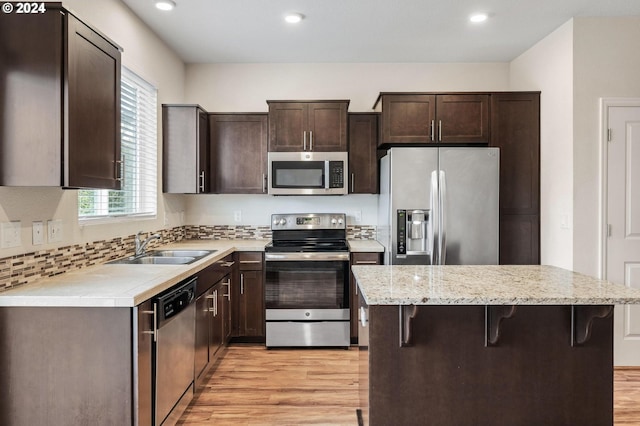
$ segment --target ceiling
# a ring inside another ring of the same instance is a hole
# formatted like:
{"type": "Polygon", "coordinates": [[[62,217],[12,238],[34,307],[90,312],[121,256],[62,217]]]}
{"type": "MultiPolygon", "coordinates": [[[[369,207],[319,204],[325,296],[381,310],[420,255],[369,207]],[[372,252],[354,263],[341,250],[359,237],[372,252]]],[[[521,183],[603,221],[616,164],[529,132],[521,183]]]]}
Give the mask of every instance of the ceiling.
{"type": "Polygon", "coordinates": [[[509,62],[571,18],[579,16],[609,16],[640,15],[640,0],[306,0],[175,0],[176,8],[168,13],[154,7],[155,0],[122,0],[188,63],[266,63],[343,62],[509,62]],[[299,12],[305,17],[301,23],[295,25],[286,23],[283,18],[288,12],[299,12]],[[489,19],[480,25],[468,21],[469,15],[479,11],[489,13],[489,19]]]}

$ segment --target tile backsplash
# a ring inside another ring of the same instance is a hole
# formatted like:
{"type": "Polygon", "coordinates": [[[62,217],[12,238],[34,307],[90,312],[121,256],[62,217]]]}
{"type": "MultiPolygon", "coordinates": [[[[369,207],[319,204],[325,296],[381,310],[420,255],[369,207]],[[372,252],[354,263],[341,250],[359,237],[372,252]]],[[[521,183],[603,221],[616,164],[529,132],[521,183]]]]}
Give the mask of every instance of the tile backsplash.
{"type": "MultiPolygon", "coordinates": [[[[61,247],[17,255],[0,259],[0,292],[18,286],[33,282],[41,278],[53,276],[99,264],[122,257],[132,255],[134,251],[134,234],[129,236],[61,247]]],[[[187,239],[271,239],[271,231],[269,226],[188,225],[157,231],[163,238],[151,242],[148,247],[151,249],[158,246],[187,239]]],[[[367,240],[376,239],[376,226],[353,226],[349,225],[347,231],[347,239],[367,240]]]]}

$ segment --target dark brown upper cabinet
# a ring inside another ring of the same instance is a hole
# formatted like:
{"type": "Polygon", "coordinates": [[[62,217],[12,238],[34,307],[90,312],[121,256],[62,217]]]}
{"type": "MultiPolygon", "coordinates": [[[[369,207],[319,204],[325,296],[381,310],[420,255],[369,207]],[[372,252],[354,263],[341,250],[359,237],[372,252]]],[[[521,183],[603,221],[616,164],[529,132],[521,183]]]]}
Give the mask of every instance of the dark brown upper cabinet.
{"type": "Polygon", "coordinates": [[[490,135],[489,130],[489,114],[490,98],[489,94],[439,94],[417,93],[381,93],[374,107],[378,106],[381,100],[382,111],[381,124],[382,136],[379,142],[379,146],[389,146],[395,144],[469,143],[488,143],[490,135]]]}
{"type": "Polygon", "coordinates": [[[267,114],[209,114],[210,143],[210,158],[211,172],[214,177],[213,192],[229,194],[257,194],[266,193],[267,153],[267,142],[268,120],[267,114]]]}
{"type": "Polygon", "coordinates": [[[208,149],[209,145],[208,116],[207,112],[198,105],[162,105],[163,149],[163,193],[209,193],[211,186],[211,179],[209,171],[209,154],[208,149]]]}
{"type": "Polygon", "coordinates": [[[377,164],[378,124],[379,114],[375,113],[349,113],[349,120],[349,193],[369,193],[373,194],[378,193],[378,171],[377,164]]]}
{"type": "Polygon", "coordinates": [[[269,108],[269,141],[268,148],[269,152],[280,151],[290,152],[307,151],[323,151],[328,152],[347,151],[347,112],[349,101],[345,100],[337,101],[267,101],[269,108]]]}
{"type": "Polygon", "coordinates": [[[117,45],[84,23],[58,3],[46,3],[45,13],[19,14],[0,14],[0,158],[0,186],[59,186],[71,188],[91,188],[120,189],[122,168],[120,123],[121,117],[120,95],[121,51],[117,45]]]}
{"type": "Polygon", "coordinates": [[[491,146],[500,148],[500,264],[540,264],[540,106],[540,92],[506,92],[491,94],[491,146]]]}

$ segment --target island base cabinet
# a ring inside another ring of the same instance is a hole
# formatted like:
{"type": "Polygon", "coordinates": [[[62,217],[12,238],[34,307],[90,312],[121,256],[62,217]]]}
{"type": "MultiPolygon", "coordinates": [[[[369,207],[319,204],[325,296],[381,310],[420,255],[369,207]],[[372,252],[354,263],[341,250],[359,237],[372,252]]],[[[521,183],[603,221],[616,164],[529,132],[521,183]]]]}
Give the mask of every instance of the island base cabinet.
{"type": "Polygon", "coordinates": [[[360,331],[360,406],[362,423],[373,425],[564,425],[613,425],[613,315],[593,319],[588,340],[580,345],[572,345],[572,306],[516,306],[512,316],[501,321],[495,345],[486,346],[485,306],[431,306],[405,307],[410,311],[400,332],[400,306],[368,306],[360,299],[367,321],[360,331]]]}
{"type": "Polygon", "coordinates": [[[131,308],[87,308],[14,307],[0,309],[0,386],[2,393],[0,400],[0,424],[17,426],[48,425],[122,425],[145,424],[149,419],[145,412],[140,419],[134,419],[134,412],[148,404],[148,399],[133,398],[137,385],[145,387],[149,371],[148,366],[142,366],[145,371],[134,386],[132,331],[133,314],[131,308]],[[140,403],[134,410],[134,399],[140,403]]]}

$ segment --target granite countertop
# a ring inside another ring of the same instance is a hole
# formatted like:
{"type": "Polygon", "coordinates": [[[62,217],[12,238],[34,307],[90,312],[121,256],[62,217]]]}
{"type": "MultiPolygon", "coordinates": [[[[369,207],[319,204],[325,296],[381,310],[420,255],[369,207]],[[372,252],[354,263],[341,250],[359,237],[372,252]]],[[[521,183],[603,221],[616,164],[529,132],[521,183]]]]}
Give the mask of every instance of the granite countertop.
{"type": "Polygon", "coordinates": [[[375,240],[347,240],[350,252],[384,252],[384,247],[380,243],[375,240]]]}
{"type": "Polygon", "coordinates": [[[162,249],[189,249],[216,250],[216,252],[202,258],[192,264],[184,265],[151,265],[103,264],[70,272],[53,277],[47,278],[0,293],[0,307],[16,306],[29,307],[133,307],[169,288],[180,281],[189,277],[235,251],[264,251],[264,247],[270,240],[190,240],[158,247],[162,249]]]}
{"type": "Polygon", "coordinates": [[[430,266],[353,266],[352,270],[361,293],[368,305],[551,305],[640,304],[640,290],[630,288],[553,266],[522,265],[430,266]]]}

